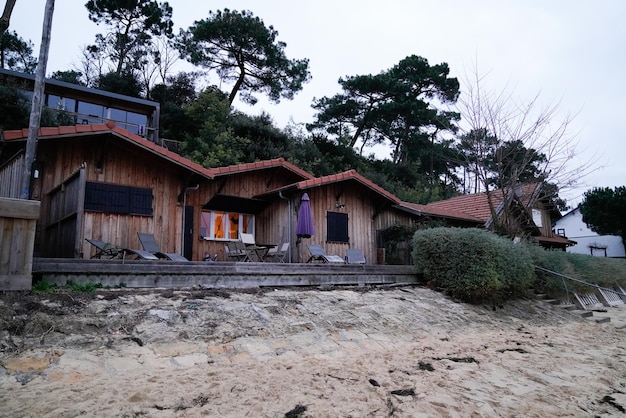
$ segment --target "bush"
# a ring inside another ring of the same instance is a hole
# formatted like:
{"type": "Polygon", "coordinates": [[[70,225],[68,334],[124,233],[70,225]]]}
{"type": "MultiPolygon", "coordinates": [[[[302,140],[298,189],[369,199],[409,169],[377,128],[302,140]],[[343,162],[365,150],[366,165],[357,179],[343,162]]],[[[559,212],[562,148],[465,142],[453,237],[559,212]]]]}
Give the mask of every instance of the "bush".
{"type": "Polygon", "coordinates": [[[497,302],[521,296],[536,281],[532,259],[526,246],[516,244],[485,230],[453,228],[434,228],[417,231],[413,238],[413,256],[417,269],[434,288],[440,289],[452,297],[469,303],[497,302]]]}
{"type": "MultiPolygon", "coordinates": [[[[553,271],[569,277],[604,287],[611,288],[616,284],[626,289],[626,260],[592,256],[590,255],[569,253],[561,251],[547,251],[537,246],[528,246],[534,264],[545,269],[553,271]]],[[[541,279],[542,291],[554,297],[564,296],[569,291],[587,293],[594,290],[589,286],[548,273],[539,270],[536,275],[541,279]]]]}
{"type": "Polygon", "coordinates": [[[32,292],[37,293],[42,293],[49,294],[53,293],[57,289],[56,285],[52,284],[51,284],[45,280],[36,280],[32,285],[32,289],[31,287],[32,292]]]}

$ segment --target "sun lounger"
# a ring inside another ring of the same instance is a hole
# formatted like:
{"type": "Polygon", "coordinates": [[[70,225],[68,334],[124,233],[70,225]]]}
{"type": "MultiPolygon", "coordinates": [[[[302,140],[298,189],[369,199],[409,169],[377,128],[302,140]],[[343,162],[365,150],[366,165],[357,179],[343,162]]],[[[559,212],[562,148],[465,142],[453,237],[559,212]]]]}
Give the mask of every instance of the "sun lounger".
{"type": "Polygon", "coordinates": [[[308,248],[311,255],[307,262],[308,263],[314,261],[321,261],[324,263],[345,263],[345,259],[340,256],[336,255],[330,255],[326,254],[325,250],[319,245],[313,244],[307,244],[307,248],[308,248]]]}
{"type": "Polygon", "coordinates": [[[99,240],[86,238],[86,241],[96,248],[95,254],[90,257],[91,259],[98,258],[98,259],[103,258],[115,258],[121,254],[122,249],[117,247],[110,243],[99,240]]]}
{"type": "Polygon", "coordinates": [[[347,264],[366,264],[366,260],[365,256],[361,250],[360,249],[352,248],[354,249],[350,249],[346,250],[346,255],[345,260],[347,264]]]}
{"type": "Polygon", "coordinates": [[[190,261],[182,255],[175,253],[167,253],[160,250],[155,238],[153,234],[149,233],[138,233],[139,240],[144,250],[152,254],[158,258],[163,258],[176,261],[190,261]]]}

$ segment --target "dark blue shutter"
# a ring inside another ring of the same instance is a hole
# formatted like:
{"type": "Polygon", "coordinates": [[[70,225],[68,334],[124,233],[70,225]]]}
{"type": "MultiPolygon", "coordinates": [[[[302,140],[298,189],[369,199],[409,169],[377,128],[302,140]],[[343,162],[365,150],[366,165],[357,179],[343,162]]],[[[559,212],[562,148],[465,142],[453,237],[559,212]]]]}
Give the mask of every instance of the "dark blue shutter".
{"type": "Polygon", "coordinates": [[[327,241],[332,242],[349,242],[348,229],[348,214],[344,213],[331,212],[327,212],[327,241]]]}
{"type": "Polygon", "coordinates": [[[137,188],[103,183],[87,182],[85,190],[85,210],[113,213],[148,215],[152,215],[152,202],[153,198],[151,189],[137,188]]]}

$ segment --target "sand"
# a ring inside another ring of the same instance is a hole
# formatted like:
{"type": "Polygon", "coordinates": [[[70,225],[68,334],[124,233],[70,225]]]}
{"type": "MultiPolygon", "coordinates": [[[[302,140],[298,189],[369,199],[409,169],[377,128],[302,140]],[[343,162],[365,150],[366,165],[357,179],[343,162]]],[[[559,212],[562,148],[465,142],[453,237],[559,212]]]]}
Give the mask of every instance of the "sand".
{"type": "Polygon", "coordinates": [[[87,296],[66,295],[44,296],[26,302],[6,297],[0,303],[4,318],[0,335],[0,416],[7,417],[371,417],[601,417],[626,415],[626,309],[623,305],[584,319],[578,311],[572,311],[535,299],[517,301],[496,309],[453,302],[441,294],[425,288],[407,287],[388,289],[351,289],[317,290],[271,289],[253,292],[185,290],[181,291],[103,291],[87,296]],[[610,323],[596,323],[601,316],[611,317],[610,323]]]}

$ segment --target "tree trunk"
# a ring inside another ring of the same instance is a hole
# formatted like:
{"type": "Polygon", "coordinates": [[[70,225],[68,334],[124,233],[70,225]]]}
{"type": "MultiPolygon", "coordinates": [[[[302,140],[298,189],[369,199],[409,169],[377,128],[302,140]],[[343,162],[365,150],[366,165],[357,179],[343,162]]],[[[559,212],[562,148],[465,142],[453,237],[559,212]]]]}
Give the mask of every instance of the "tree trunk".
{"type": "Polygon", "coordinates": [[[43,102],[44,84],[50,41],[50,37],[53,13],[55,0],[47,0],[42,31],[42,38],[39,57],[36,74],[29,124],[29,132],[26,147],[25,160],[21,188],[22,192],[21,199],[30,199],[30,183],[33,163],[35,159],[38,135],[41,116],[41,111],[43,102]]]}
{"type": "Polygon", "coordinates": [[[16,0],[7,0],[4,9],[2,16],[0,19],[0,35],[1,35],[8,29],[10,22],[10,18],[11,14],[16,2],[16,0]]]}
{"type": "Polygon", "coordinates": [[[237,94],[245,79],[246,74],[245,71],[245,66],[242,60],[239,61],[240,74],[229,96],[229,104],[231,107],[237,94]]]}

